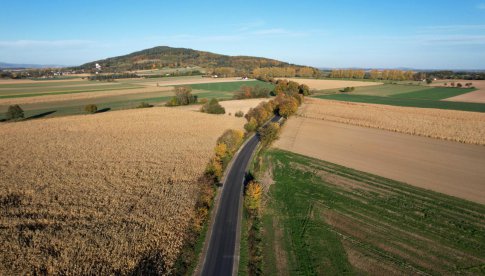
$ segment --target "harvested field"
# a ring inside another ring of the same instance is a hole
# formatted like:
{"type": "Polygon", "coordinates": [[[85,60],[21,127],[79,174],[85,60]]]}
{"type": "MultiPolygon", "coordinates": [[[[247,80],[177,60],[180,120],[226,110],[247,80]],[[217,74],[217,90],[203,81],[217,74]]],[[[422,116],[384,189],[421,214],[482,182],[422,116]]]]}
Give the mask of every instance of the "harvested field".
{"type": "MultiPolygon", "coordinates": [[[[13,104],[32,104],[36,103],[57,102],[78,100],[85,99],[91,99],[110,96],[117,96],[126,95],[147,93],[158,92],[171,92],[173,89],[173,87],[168,86],[166,87],[155,87],[139,88],[131,89],[109,90],[104,90],[92,92],[71,93],[50,95],[15,98],[10,98],[0,99],[0,106],[5,105],[5,106],[13,104]]],[[[172,95],[173,93],[167,94],[172,95]]]]}
{"type": "MultiPolygon", "coordinates": [[[[256,107],[259,103],[270,100],[266,98],[262,98],[260,99],[254,99],[236,100],[232,100],[222,101],[221,100],[220,105],[224,107],[226,111],[226,114],[230,113],[233,114],[238,111],[243,111],[245,115],[249,110],[251,108],[256,107]]],[[[194,106],[180,107],[178,108],[185,108],[189,110],[199,111],[202,105],[192,105],[194,106]]]]}
{"type": "MultiPolygon", "coordinates": [[[[270,100],[266,98],[262,98],[260,99],[254,99],[236,100],[232,100],[222,101],[218,102],[225,108],[227,114],[231,113],[231,115],[233,115],[238,111],[243,111],[245,115],[249,110],[250,108],[254,108],[255,107],[260,103],[265,101],[269,101],[270,100]]],[[[175,107],[178,109],[193,111],[199,111],[202,106],[202,105],[198,104],[196,105],[192,105],[175,107]]]]}
{"type": "Polygon", "coordinates": [[[263,209],[262,225],[263,253],[263,271],[272,272],[279,271],[274,252],[265,249],[281,246],[285,253],[277,257],[286,259],[287,268],[283,272],[293,275],[483,275],[485,259],[485,206],[464,200],[415,187],[399,182],[286,151],[272,149],[265,153],[263,158],[273,173],[274,183],[267,194],[268,202],[263,209]]]}
{"type": "Polygon", "coordinates": [[[213,151],[217,138],[228,128],[242,129],[243,119],[226,116],[218,116],[166,108],[151,108],[20,122],[0,125],[0,148],[2,155],[0,162],[0,242],[2,246],[0,261],[0,275],[44,274],[98,275],[142,273],[144,269],[159,267],[167,273],[171,271],[185,238],[185,230],[189,227],[199,190],[198,182],[213,151]]]}
{"type": "Polygon", "coordinates": [[[254,108],[255,107],[260,103],[265,101],[269,101],[269,99],[265,98],[261,98],[257,99],[251,99],[239,100],[221,101],[220,104],[226,109],[226,113],[230,113],[233,115],[238,111],[243,111],[245,115],[249,110],[250,108],[254,108]]]}
{"type": "Polygon", "coordinates": [[[310,89],[321,90],[338,88],[351,87],[370,86],[381,85],[384,84],[379,82],[363,81],[359,81],[337,80],[333,80],[313,79],[291,78],[277,78],[280,79],[285,79],[308,85],[310,89]]]}
{"type": "MultiPolygon", "coordinates": [[[[38,115],[53,117],[82,114],[85,104],[97,104],[99,109],[114,110],[135,108],[142,102],[158,105],[168,100],[173,94],[173,85],[178,85],[196,83],[208,84],[214,82],[218,82],[222,85],[228,82],[240,82],[240,78],[227,78],[215,79],[196,76],[188,77],[173,77],[149,79],[120,79],[115,82],[102,82],[82,80],[52,80],[40,81],[18,80],[11,82],[0,82],[0,120],[4,118],[9,105],[19,104],[25,112],[25,117],[40,116],[38,115]]],[[[196,90],[192,92],[202,98],[209,98],[230,99],[234,96],[233,92],[196,90]]]]}
{"type": "Polygon", "coordinates": [[[338,101],[307,98],[298,115],[303,117],[349,124],[382,129],[398,132],[466,143],[485,145],[485,114],[483,113],[449,110],[429,109],[406,107],[401,107],[362,103],[342,102],[338,101]]]}
{"type": "Polygon", "coordinates": [[[237,77],[229,78],[204,78],[200,76],[196,77],[184,77],[153,79],[146,79],[132,82],[130,83],[134,83],[146,86],[157,86],[157,84],[160,86],[166,86],[187,85],[192,84],[211,83],[215,83],[234,82],[241,81],[241,78],[235,78],[237,77]]]}
{"type": "MultiPolygon", "coordinates": [[[[403,182],[419,187],[485,204],[485,189],[484,185],[485,173],[485,147],[422,137],[339,123],[319,119],[299,117],[289,119],[284,127],[279,140],[275,142],[276,147],[341,165],[403,182]]],[[[391,116],[394,121],[396,113],[388,113],[382,112],[381,117],[391,116]]]]}
{"type": "Polygon", "coordinates": [[[473,86],[478,89],[478,90],[457,96],[445,99],[445,100],[449,101],[470,102],[481,103],[485,103],[485,80],[441,80],[432,84],[434,86],[442,86],[445,84],[443,83],[448,83],[448,87],[450,82],[460,83],[463,85],[467,83],[472,83],[472,87],[473,86]]]}
{"type": "Polygon", "coordinates": [[[0,79],[0,85],[5,84],[38,84],[46,82],[74,82],[81,81],[81,77],[85,77],[85,75],[79,75],[79,78],[63,79],[53,79],[38,81],[40,80],[20,79],[0,79]]]}

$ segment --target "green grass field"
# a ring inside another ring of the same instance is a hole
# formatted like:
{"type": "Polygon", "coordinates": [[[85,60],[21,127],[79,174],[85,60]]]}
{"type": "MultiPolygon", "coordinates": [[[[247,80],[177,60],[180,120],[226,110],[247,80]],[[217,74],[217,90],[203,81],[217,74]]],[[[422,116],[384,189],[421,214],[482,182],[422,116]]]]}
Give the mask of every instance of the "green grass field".
{"type": "Polygon", "coordinates": [[[477,89],[469,88],[461,88],[439,87],[434,87],[430,88],[424,88],[426,89],[411,92],[396,94],[389,96],[392,97],[400,98],[415,99],[440,100],[460,95],[474,91],[477,89]]]}
{"type": "Polygon", "coordinates": [[[485,274],[485,206],[412,186],[406,184],[304,156],[280,150],[268,150],[264,157],[271,166],[275,183],[270,187],[263,215],[263,275],[364,275],[368,274],[409,275],[422,274],[441,275],[474,274],[485,274]]]}
{"type": "Polygon", "coordinates": [[[14,91],[10,90],[6,91],[0,91],[0,99],[9,98],[17,98],[37,96],[55,95],[66,94],[71,94],[87,92],[112,91],[110,90],[124,90],[129,89],[142,88],[141,86],[137,86],[129,84],[122,84],[118,85],[83,86],[73,87],[62,87],[55,89],[51,88],[47,89],[29,89],[14,91]]]}
{"type": "Polygon", "coordinates": [[[252,86],[252,87],[256,86],[265,87],[271,89],[275,88],[273,84],[256,80],[254,81],[245,81],[229,82],[209,83],[193,84],[189,85],[195,90],[202,90],[218,92],[234,92],[239,91],[242,86],[252,86]]]}
{"type": "Polygon", "coordinates": [[[340,93],[339,89],[332,89],[320,91],[313,96],[318,98],[352,102],[370,103],[409,107],[434,108],[480,112],[485,112],[485,104],[477,103],[454,102],[441,100],[474,91],[476,89],[470,88],[433,87],[418,85],[385,84],[381,85],[362,87],[355,87],[354,92],[344,93],[340,93]]]}
{"type": "MultiPolygon", "coordinates": [[[[167,81],[202,79],[199,75],[195,77],[173,77],[161,79],[121,79],[113,83],[82,80],[76,81],[54,82],[21,83],[11,84],[0,84],[0,99],[10,99],[34,96],[53,95],[118,90],[124,90],[147,87],[147,83],[152,84],[160,83],[161,87],[167,81]]],[[[95,104],[101,109],[117,110],[134,108],[142,102],[146,102],[155,105],[160,104],[170,99],[173,95],[173,91],[161,91],[159,92],[145,92],[122,95],[111,95],[108,93],[101,97],[82,99],[74,99],[66,101],[40,102],[34,102],[26,104],[21,104],[26,118],[29,117],[47,113],[44,117],[52,117],[82,114],[84,113],[84,106],[88,104],[95,104]]],[[[196,94],[200,99],[205,98],[209,99],[214,98],[221,100],[225,100],[232,99],[234,95],[233,88],[239,90],[241,84],[230,85],[214,86],[209,86],[210,90],[206,90],[194,89],[192,94],[196,94]]],[[[8,105],[0,105],[0,120],[4,120],[8,105]]],[[[248,85],[265,84],[257,81],[249,81],[247,82],[237,82],[248,85]]]]}
{"type": "Polygon", "coordinates": [[[450,101],[429,100],[425,99],[402,98],[394,97],[388,97],[372,96],[364,95],[342,94],[332,94],[328,95],[319,95],[315,96],[317,98],[352,102],[369,103],[408,107],[429,108],[443,109],[480,112],[485,112],[485,104],[479,103],[454,102],[450,101]]]}

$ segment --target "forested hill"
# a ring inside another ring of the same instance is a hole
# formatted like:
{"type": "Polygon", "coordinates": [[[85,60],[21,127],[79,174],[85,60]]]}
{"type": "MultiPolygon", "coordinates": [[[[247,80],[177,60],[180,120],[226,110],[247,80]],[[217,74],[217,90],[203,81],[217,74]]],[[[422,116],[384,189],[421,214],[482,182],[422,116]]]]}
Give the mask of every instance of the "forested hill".
{"type": "Polygon", "coordinates": [[[286,67],[290,66],[299,67],[288,63],[271,59],[246,56],[229,56],[183,48],[174,48],[166,46],[160,46],[139,51],[126,55],[104,59],[87,63],[80,66],[78,68],[90,70],[94,69],[96,63],[100,64],[104,72],[118,72],[132,70],[137,70],[163,68],[169,67],[174,68],[188,67],[197,66],[205,68],[215,68],[228,67],[233,68],[237,71],[244,71],[249,72],[256,68],[269,67],[286,67]]]}

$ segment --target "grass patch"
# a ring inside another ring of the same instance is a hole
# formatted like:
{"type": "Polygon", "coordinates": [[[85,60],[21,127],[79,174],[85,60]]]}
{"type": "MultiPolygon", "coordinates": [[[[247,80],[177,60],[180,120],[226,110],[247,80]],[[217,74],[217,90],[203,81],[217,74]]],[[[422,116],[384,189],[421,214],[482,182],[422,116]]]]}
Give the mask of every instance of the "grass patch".
{"type": "Polygon", "coordinates": [[[57,95],[64,94],[71,94],[89,92],[109,91],[114,90],[125,90],[130,89],[141,88],[141,86],[125,85],[115,85],[111,86],[95,86],[90,89],[89,86],[77,87],[73,87],[72,89],[66,90],[65,86],[61,91],[30,93],[26,91],[7,91],[7,93],[15,93],[17,94],[0,95],[0,99],[13,98],[17,98],[37,96],[57,95]]]}
{"type": "MultiPolygon", "coordinates": [[[[54,117],[74,115],[85,114],[84,107],[88,101],[84,100],[83,101],[73,102],[69,102],[72,104],[66,104],[62,102],[58,105],[53,105],[49,107],[36,108],[32,109],[25,109],[24,112],[26,118],[32,116],[43,113],[51,111],[57,111],[48,117],[54,117]]],[[[155,97],[135,99],[123,100],[118,100],[106,101],[100,102],[94,99],[90,101],[98,106],[99,110],[108,108],[113,111],[113,110],[117,110],[132,109],[137,107],[141,102],[145,102],[151,105],[169,100],[173,96],[162,96],[160,97],[155,97]]],[[[0,119],[5,119],[5,113],[0,113],[0,119]]]]}
{"type": "MultiPolygon", "coordinates": [[[[449,274],[485,273],[485,206],[420,188],[316,159],[280,150],[268,150],[265,155],[271,160],[275,184],[270,187],[269,200],[263,219],[263,233],[270,233],[272,229],[268,225],[272,218],[278,218],[284,235],[280,242],[288,254],[287,262],[289,274],[334,274],[449,274]]],[[[263,264],[274,267],[274,257],[265,252],[263,264]]],[[[263,234],[264,245],[274,243],[272,234],[263,234]]]]}
{"type": "Polygon", "coordinates": [[[239,91],[242,86],[255,86],[266,87],[271,89],[275,88],[273,84],[256,80],[254,81],[245,81],[229,82],[209,83],[191,84],[192,89],[211,91],[226,92],[234,92],[239,91]]]}
{"type": "Polygon", "coordinates": [[[405,98],[389,97],[385,97],[365,95],[343,94],[333,94],[331,95],[320,95],[314,96],[317,98],[350,102],[355,102],[390,105],[407,107],[430,108],[457,110],[479,112],[485,112],[485,104],[479,103],[454,102],[448,101],[443,101],[423,99],[405,98]]]}
{"type": "Polygon", "coordinates": [[[429,88],[412,92],[396,94],[390,97],[402,98],[419,99],[440,100],[456,96],[477,90],[473,88],[461,88],[439,87],[434,88],[429,88]]]}

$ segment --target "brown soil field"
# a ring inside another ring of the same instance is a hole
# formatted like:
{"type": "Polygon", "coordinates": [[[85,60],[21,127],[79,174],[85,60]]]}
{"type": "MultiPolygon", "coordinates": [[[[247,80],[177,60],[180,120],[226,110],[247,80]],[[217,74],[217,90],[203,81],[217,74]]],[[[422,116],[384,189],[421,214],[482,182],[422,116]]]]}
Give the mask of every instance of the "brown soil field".
{"type": "Polygon", "coordinates": [[[446,99],[445,100],[449,101],[472,102],[481,103],[485,103],[485,80],[441,80],[437,82],[432,84],[434,86],[443,86],[445,82],[449,83],[453,81],[456,83],[460,83],[463,85],[467,83],[472,83],[472,87],[473,86],[478,89],[478,90],[446,99]]]}
{"type": "Polygon", "coordinates": [[[360,103],[343,102],[311,98],[307,98],[298,115],[304,117],[382,129],[416,135],[473,144],[485,145],[485,113],[471,112],[448,110],[402,107],[360,103]]]}
{"type": "Polygon", "coordinates": [[[4,124],[0,125],[0,148],[2,155],[0,162],[0,242],[2,246],[0,253],[0,275],[62,274],[73,275],[97,275],[130,274],[150,266],[162,266],[166,273],[170,273],[186,236],[183,232],[189,227],[200,188],[198,183],[211,156],[217,139],[227,128],[242,129],[244,121],[239,118],[206,114],[161,107],[162,108],[137,109],[89,115],[81,115],[4,124]]]}
{"type": "Polygon", "coordinates": [[[485,147],[410,135],[382,130],[339,123],[318,119],[299,117],[294,117],[289,119],[284,127],[279,140],[275,143],[276,147],[374,174],[407,183],[416,186],[484,204],[485,196],[485,147]]]}
{"type": "Polygon", "coordinates": [[[276,78],[279,79],[285,79],[308,85],[312,89],[318,90],[331,89],[348,87],[371,86],[377,85],[381,85],[384,83],[376,82],[353,81],[341,80],[333,80],[313,79],[291,78],[276,78]]]}
{"type": "MultiPolygon", "coordinates": [[[[0,105],[23,104],[30,104],[52,102],[73,101],[71,100],[91,99],[105,97],[139,94],[161,92],[171,92],[174,88],[170,86],[165,86],[163,87],[150,87],[144,88],[126,89],[114,90],[72,93],[52,95],[47,95],[27,97],[14,98],[10,98],[0,99],[0,105]]],[[[166,94],[171,96],[172,94],[166,94]]]]}

